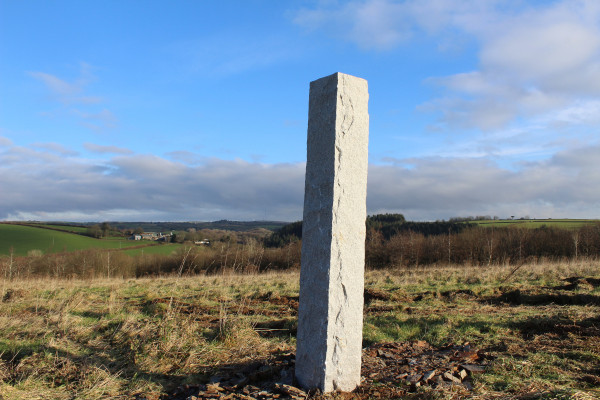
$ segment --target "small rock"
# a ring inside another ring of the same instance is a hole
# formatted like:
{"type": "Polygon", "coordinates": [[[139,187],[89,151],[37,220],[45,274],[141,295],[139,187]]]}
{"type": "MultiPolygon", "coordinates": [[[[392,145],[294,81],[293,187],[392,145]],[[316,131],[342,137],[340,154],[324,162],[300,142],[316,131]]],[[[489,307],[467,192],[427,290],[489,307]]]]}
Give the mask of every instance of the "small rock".
{"type": "Polygon", "coordinates": [[[260,389],[258,387],[250,385],[246,385],[243,389],[242,392],[247,395],[250,395],[251,393],[258,392],[260,389]]]}
{"type": "Polygon", "coordinates": [[[436,370],[430,370],[432,371],[427,371],[423,376],[423,381],[427,382],[433,378],[436,372],[436,370]]]}
{"type": "Polygon", "coordinates": [[[469,372],[474,373],[480,373],[485,371],[485,367],[481,365],[469,364],[463,364],[459,366],[461,367],[469,372]]]}
{"type": "Polygon", "coordinates": [[[302,398],[304,398],[308,395],[304,391],[300,389],[293,386],[284,384],[276,383],[274,386],[276,390],[280,392],[281,393],[286,394],[292,396],[296,396],[302,398]]]}
{"type": "Polygon", "coordinates": [[[208,392],[215,393],[223,391],[224,389],[221,387],[219,382],[214,382],[216,383],[211,383],[206,385],[207,389],[206,391],[208,392]]]}
{"type": "Polygon", "coordinates": [[[395,357],[391,353],[382,351],[383,350],[378,350],[377,353],[378,356],[384,358],[388,359],[392,359],[395,357]]]}
{"type": "Polygon", "coordinates": [[[468,374],[466,370],[465,369],[461,369],[458,374],[458,376],[461,380],[461,381],[465,379],[466,378],[468,374]]]}
{"type": "Polygon", "coordinates": [[[449,372],[445,372],[443,375],[443,379],[450,382],[457,383],[461,383],[461,380],[454,376],[449,372]]]}

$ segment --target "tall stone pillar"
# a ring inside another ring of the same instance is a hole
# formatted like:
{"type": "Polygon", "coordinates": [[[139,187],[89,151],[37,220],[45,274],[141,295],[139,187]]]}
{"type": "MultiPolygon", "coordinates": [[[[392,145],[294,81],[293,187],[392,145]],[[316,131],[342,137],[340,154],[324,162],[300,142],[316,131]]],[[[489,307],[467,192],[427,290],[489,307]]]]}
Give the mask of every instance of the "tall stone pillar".
{"type": "Polygon", "coordinates": [[[310,83],[307,156],[303,221],[299,311],[296,360],[296,378],[304,388],[318,388],[324,392],[335,390],[351,391],[360,384],[363,313],[364,266],[369,117],[368,112],[368,86],[366,80],[341,73],[336,73],[310,83]]]}

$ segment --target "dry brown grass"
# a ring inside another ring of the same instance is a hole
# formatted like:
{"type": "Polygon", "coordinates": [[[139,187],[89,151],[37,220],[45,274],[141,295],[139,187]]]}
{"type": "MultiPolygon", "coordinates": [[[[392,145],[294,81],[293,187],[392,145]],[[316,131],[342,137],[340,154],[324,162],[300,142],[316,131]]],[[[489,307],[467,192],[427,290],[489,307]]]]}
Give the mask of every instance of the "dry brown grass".
{"type": "MultiPolygon", "coordinates": [[[[298,271],[261,274],[225,274],[206,276],[130,279],[0,281],[0,399],[58,399],[139,398],[156,399],[184,383],[204,382],[222,366],[248,363],[294,349],[298,282],[298,271]]],[[[475,391],[469,395],[481,398],[571,398],[599,395],[592,377],[600,375],[600,317],[600,288],[583,280],[573,289],[563,288],[571,277],[600,279],[600,266],[595,260],[555,264],[543,263],[524,265],[514,271],[512,266],[469,267],[459,266],[371,271],[366,274],[366,288],[388,294],[387,298],[373,300],[366,305],[364,343],[407,340],[426,340],[435,345],[470,342],[495,356],[491,370],[475,381],[475,391]],[[556,304],[558,298],[572,303],[556,304]]],[[[448,398],[457,394],[426,390],[418,396],[448,398]]]]}

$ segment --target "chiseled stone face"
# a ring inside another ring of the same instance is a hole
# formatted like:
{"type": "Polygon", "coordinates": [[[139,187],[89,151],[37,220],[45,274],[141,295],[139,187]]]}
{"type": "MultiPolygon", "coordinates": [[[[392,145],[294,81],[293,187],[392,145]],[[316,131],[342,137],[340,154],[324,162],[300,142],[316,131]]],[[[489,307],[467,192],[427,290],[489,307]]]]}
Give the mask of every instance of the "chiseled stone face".
{"type": "Polygon", "coordinates": [[[335,390],[350,391],[360,384],[362,333],[367,170],[368,166],[368,88],[366,80],[341,73],[336,73],[310,83],[306,176],[304,205],[299,314],[296,362],[296,376],[301,385],[307,388],[318,388],[325,392],[335,390]]]}

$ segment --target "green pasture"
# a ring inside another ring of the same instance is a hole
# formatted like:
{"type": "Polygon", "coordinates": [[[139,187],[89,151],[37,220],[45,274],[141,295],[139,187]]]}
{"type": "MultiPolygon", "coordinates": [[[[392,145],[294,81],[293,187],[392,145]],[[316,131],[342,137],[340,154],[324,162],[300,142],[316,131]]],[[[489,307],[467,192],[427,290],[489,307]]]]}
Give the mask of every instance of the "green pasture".
{"type": "Polygon", "coordinates": [[[4,224],[0,224],[0,255],[8,255],[12,247],[14,255],[24,256],[30,251],[35,250],[39,250],[45,253],[54,253],[81,250],[94,248],[105,249],[117,249],[141,244],[139,242],[131,241],[124,238],[116,239],[97,239],[72,233],[20,225],[4,224]]]}
{"type": "Polygon", "coordinates": [[[38,226],[45,228],[46,228],[68,232],[81,233],[86,233],[90,227],[82,226],[60,225],[52,224],[41,224],[38,226]]]}
{"type": "Polygon", "coordinates": [[[570,229],[576,229],[588,225],[600,224],[600,220],[588,219],[534,219],[520,220],[522,219],[512,220],[495,220],[473,221],[473,223],[483,227],[510,227],[531,228],[529,229],[539,228],[543,226],[570,229]]]}

